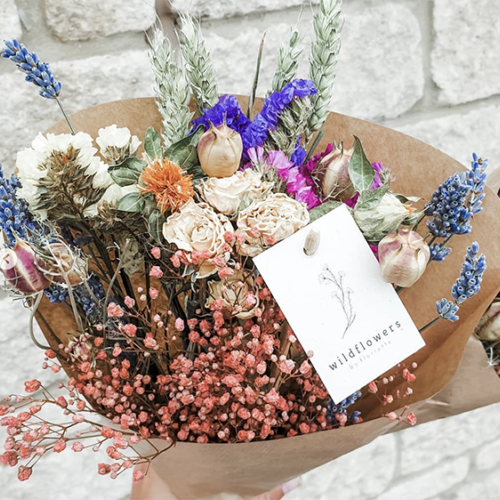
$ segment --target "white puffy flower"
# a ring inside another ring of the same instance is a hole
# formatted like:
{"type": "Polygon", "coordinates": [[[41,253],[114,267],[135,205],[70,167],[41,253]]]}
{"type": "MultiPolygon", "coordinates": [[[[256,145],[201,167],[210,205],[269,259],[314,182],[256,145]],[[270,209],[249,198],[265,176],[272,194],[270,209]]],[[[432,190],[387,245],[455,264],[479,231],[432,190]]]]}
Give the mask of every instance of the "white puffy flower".
{"type": "Polygon", "coordinates": [[[93,189],[106,188],[112,184],[112,180],[108,172],[108,166],[96,156],[97,149],[93,147],[91,135],[81,132],[74,135],[68,134],[49,134],[45,136],[41,133],[32,141],[32,146],[18,153],[16,163],[19,177],[23,186],[18,193],[19,197],[25,199],[33,212],[43,217],[43,211],[37,211],[36,206],[39,199],[39,181],[49,174],[50,165],[48,161],[55,152],[66,153],[71,147],[77,152],[75,163],[89,175],[93,175],[93,189]]]}
{"type": "Polygon", "coordinates": [[[137,151],[141,144],[141,142],[138,137],[134,135],[132,136],[130,131],[127,127],[119,128],[115,125],[112,125],[105,128],[101,128],[98,133],[98,137],[96,141],[99,146],[101,155],[107,160],[114,164],[118,164],[127,158],[133,156],[137,151]]]}
{"type": "Polygon", "coordinates": [[[251,169],[247,169],[243,172],[239,171],[229,177],[220,178],[214,177],[210,177],[200,183],[198,188],[204,200],[219,212],[229,216],[234,215],[238,210],[245,199],[251,202],[261,197],[272,188],[272,183],[262,181],[260,175],[251,169]]]}
{"type": "Polygon", "coordinates": [[[98,203],[91,206],[85,211],[85,215],[90,217],[94,217],[98,215],[100,209],[106,204],[112,209],[116,209],[120,200],[126,195],[131,193],[135,193],[139,192],[138,186],[134,184],[129,186],[122,187],[116,184],[112,184],[106,191],[98,203]]]}

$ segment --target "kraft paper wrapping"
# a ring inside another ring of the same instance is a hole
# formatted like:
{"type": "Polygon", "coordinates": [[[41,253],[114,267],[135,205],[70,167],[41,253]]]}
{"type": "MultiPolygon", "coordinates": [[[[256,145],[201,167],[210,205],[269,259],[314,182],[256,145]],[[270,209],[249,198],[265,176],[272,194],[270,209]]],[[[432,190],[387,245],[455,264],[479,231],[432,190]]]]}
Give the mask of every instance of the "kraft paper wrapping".
{"type": "MultiPolygon", "coordinates": [[[[485,274],[481,292],[461,306],[459,323],[440,321],[423,333],[427,345],[406,362],[418,362],[417,379],[412,385],[413,393],[404,403],[411,404],[421,423],[456,414],[500,401],[500,381],[492,369],[488,368],[486,356],[479,342],[470,338],[472,331],[500,288],[500,201],[488,188],[483,211],[474,219],[472,235],[452,238],[450,245],[453,250],[445,263],[435,263],[415,286],[402,292],[400,296],[417,326],[421,327],[436,317],[435,300],[450,296],[451,287],[458,275],[467,246],[476,239],[487,257],[488,268],[485,274]]],[[[246,495],[259,494],[370,442],[379,435],[405,427],[380,417],[383,413],[398,409],[398,400],[391,406],[383,407],[373,399],[367,398],[362,407],[364,422],[355,426],[285,439],[244,444],[201,444],[181,443],[158,458],[153,464],[154,469],[168,484],[172,492],[182,500],[193,500],[224,492],[246,495]]],[[[462,165],[443,153],[413,138],[381,126],[331,112],[325,126],[325,134],[316,152],[322,151],[329,142],[343,140],[349,148],[355,135],[361,138],[369,160],[382,162],[391,172],[394,179],[392,187],[395,192],[429,199],[437,186],[456,171],[465,170],[462,165]]],[[[153,98],[144,98],[109,103],[84,110],[71,116],[74,129],[88,133],[95,138],[99,128],[114,124],[127,127],[142,140],[149,125],[160,131],[161,121],[153,98]]],[[[39,323],[49,343],[67,341],[69,332],[74,332],[74,323],[67,309],[43,301],[40,310],[45,320],[39,323]],[[55,340],[47,327],[48,322],[59,340],[55,340]]],[[[68,133],[67,125],[62,120],[47,132],[68,133]]],[[[246,109],[247,98],[241,97],[242,109],[246,109]]],[[[263,101],[257,100],[256,111],[263,101]]]]}

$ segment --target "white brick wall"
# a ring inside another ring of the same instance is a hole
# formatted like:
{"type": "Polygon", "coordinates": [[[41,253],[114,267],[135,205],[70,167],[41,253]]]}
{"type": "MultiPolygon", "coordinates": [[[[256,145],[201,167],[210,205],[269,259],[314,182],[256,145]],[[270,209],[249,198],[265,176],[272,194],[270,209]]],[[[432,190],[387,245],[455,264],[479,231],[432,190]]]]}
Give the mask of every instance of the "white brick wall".
{"type": "MultiPolygon", "coordinates": [[[[493,167],[500,166],[500,64],[498,57],[500,3],[494,0],[344,0],[346,21],[332,109],[382,123],[429,142],[466,164],[472,151],[490,158],[493,167]]],[[[468,500],[472,498],[498,500],[500,485],[500,405],[382,437],[366,447],[306,475],[303,486],[290,495],[290,500],[328,500],[339,497],[345,500],[468,500]]],[[[146,44],[142,31],[154,21],[153,0],[102,1],[87,0],[0,0],[0,39],[18,36],[52,66],[57,78],[63,82],[62,99],[70,112],[107,101],[152,94],[152,78],[146,55],[146,44]]],[[[221,0],[216,2],[205,0],[157,0],[158,13],[168,22],[189,3],[202,20],[223,91],[248,92],[262,31],[268,30],[260,90],[264,94],[273,74],[277,48],[288,27],[300,17],[306,43],[311,37],[309,0],[221,0]]],[[[124,476],[115,481],[95,475],[95,466],[101,457],[67,454],[43,459],[28,483],[18,483],[12,470],[0,469],[1,500],[89,499],[126,500],[130,487],[130,478],[124,476]]],[[[23,77],[7,61],[0,61],[0,159],[9,170],[13,169],[16,150],[28,146],[35,134],[59,118],[55,104],[39,98],[35,88],[23,84],[23,77]]],[[[27,337],[28,316],[22,305],[0,297],[0,394],[20,391],[24,379],[32,377],[43,358],[27,337]]],[[[307,76],[307,47],[302,57],[302,76],[307,76]]],[[[42,378],[56,382],[58,378],[42,372],[42,378]]]]}

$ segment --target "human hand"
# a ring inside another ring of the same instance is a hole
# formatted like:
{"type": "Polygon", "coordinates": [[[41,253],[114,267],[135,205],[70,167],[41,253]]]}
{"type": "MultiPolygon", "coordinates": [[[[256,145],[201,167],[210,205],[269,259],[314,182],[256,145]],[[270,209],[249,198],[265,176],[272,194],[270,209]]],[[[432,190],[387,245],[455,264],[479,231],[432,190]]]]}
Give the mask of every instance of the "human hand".
{"type": "Polygon", "coordinates": [[[257,496],[250,499],[251,500],[281,500],[285,495],[293,490],[298,487],[301,483],[301,477],[294,479],[275,489],[271,491],[257,496]]]}

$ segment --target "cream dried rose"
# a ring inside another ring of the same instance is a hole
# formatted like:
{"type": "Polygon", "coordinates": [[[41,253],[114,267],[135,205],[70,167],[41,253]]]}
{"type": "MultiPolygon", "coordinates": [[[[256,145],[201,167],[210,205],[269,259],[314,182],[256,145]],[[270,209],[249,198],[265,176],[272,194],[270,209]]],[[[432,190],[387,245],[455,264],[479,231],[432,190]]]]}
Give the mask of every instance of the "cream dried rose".
{"type": "Polygon", "coordinates": [[[236,214],[243,200],[247,199],[251,202],[265,195],[272,188],[272,183],[262,181],[260,175],[251,169],[247,169],[243,172],[239,171],[232,176],[223,178],[211,177],[200,183],[198,188],[203,199],[219,212],[229,216],[236,214]]]}
{"type": "MultiPolygon", "coordinates": [[[[218,214],[206,203],[195,203],[191,198],[178,212],[170,216],[164,224],[163,229],[163,235],[166,240],[189,254],[195,251],[201,252],[206,251],[210,254],[210,259],[221,253],[221,247],[225,244],[224,234],[229,231],[233,231],[232,225],[224,215],[218,214]]],[[[217,271],[217,267],[206,259],[200,266],[198,272],[200,278],[204,278],[209,276],[217,271]]]]}
{"type": "Polygon", "coordinates": [[[247,241],[241,245],[240,254],[253,257],[262,252],[264,248],[280,241],[290,236],[309,223],[309,214],[305,204],[299,202],[282,193],[273,193],[263,200],[257,201],[240,213],[237,222],[238,229],[236,234],[244,234],[247,241]]]}
{"type": "Polygon", "coordinates": [[[240,319],[248,319],[254,317],[254,310],[259,304],[259,300],[255,291],[254,280],[251,274],[244,275],[240,272],[236,272],[222,281],[210,281],[208,285],[210,295],[205,305],[209,307],[215,300],[222,299],[224,309],[229,310],[232,315],[240,319]]]}

